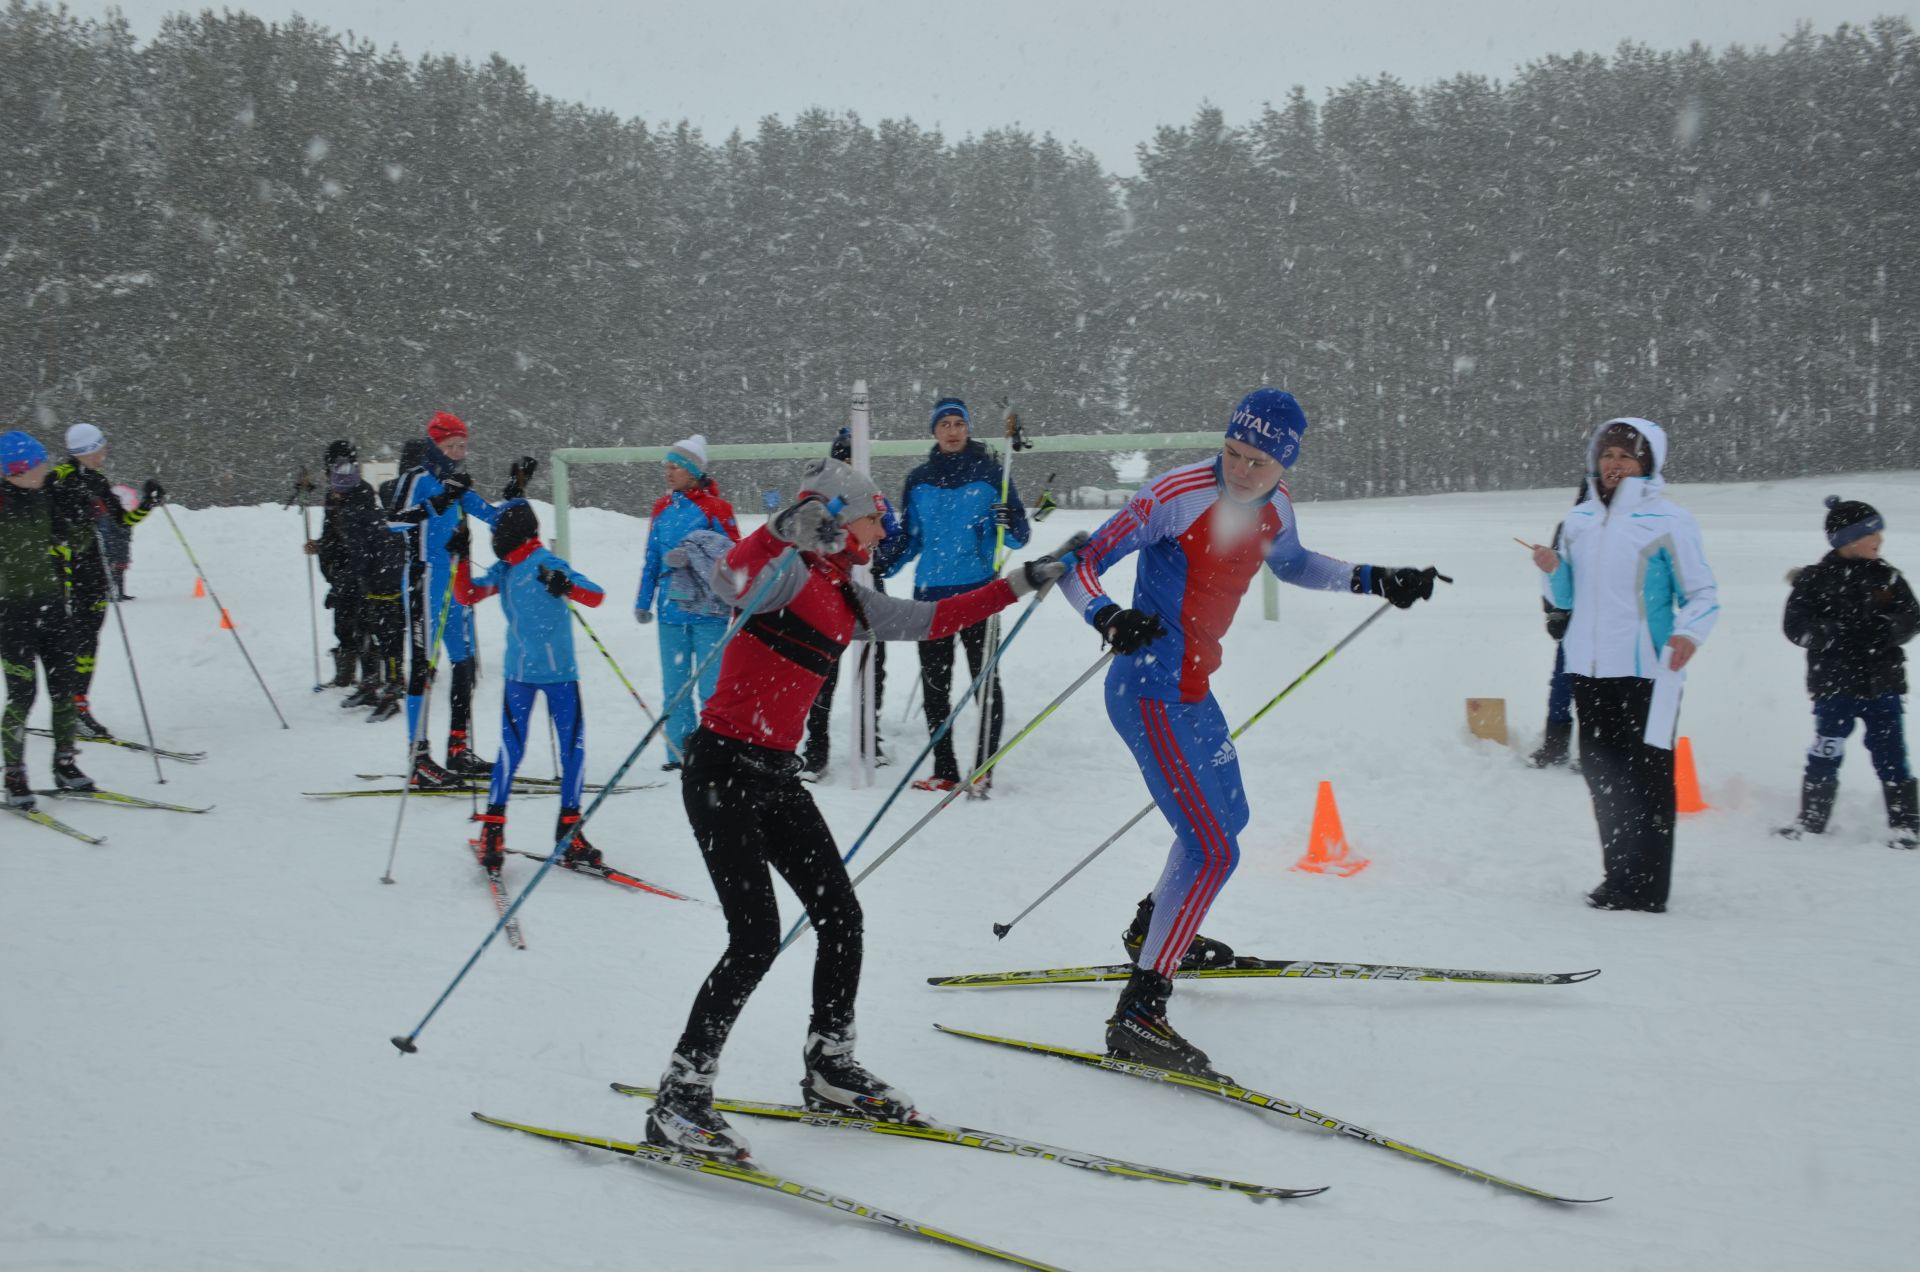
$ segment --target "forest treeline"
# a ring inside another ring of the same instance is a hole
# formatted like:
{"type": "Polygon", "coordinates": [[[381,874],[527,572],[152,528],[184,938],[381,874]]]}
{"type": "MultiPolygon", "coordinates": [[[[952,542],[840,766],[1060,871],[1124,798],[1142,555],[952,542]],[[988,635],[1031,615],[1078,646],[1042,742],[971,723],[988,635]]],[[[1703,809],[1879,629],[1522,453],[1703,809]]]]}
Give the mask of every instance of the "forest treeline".
{"type": "MultiPolygon", "coordinates": [[[[281,498],[295,466],[341,435],[375,454],[448,408],[474,423],[479,453],[497,459],[569,445],[660,444],[698,430],[714,441],[826,440],[844,419],[850,382],[868,380],[880,436],[921,437],[933,398],[958,392],[989,422],[1004,395],[1037,433],[1215,429],[1249,387],[1290,387],[1312,419],[1299,488],[1313,497],[1572,484],[1588,429],[1611,414],[1647,414],[1671,430],[1674,475],[1701,481],[1919,465],[1920,41],[1902,19],[1792,35],[1775,47],[1548,56],[1501,80],[1355,81],[1316,100],[1276,82],[1272,106],[1244,123],[1205,106],[1142,144],[1138,177],[1113,179],[1086,150],[1010,127],[955,141],[912,123],[815,109],[715,141],[684,125],[627,121],[537,92],[508,60],[417,59],[298,20],[275,26],[241,14],[175,15],[144,45],[124,24],[8,0],[0,36],[0,408],[50,442],[77,418],[108,429],[118,472],[158,473],[190,504],[281,498]]],[[[589,498],[626,504],[655,474],[587,476],[589,498]]],[[[1115,482],[1097,458],[1060,459],[1061,484],[1115,482]]]]}

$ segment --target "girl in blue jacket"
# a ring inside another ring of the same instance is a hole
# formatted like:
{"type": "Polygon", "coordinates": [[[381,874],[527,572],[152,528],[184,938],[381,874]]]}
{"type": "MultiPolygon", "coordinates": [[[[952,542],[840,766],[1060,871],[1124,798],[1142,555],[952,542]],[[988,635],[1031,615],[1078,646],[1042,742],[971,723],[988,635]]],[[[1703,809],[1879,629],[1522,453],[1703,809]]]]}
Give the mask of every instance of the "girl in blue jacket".
{"type": "MultiPolygon", "coordinates": [[[[602,589],[540,543],[536,513],[522,498],[501,506],[492,537],[496,561],[477,581],[471,577],[468,529],[463,525],[455,530],[446,545],[455,558],[454,595],[459,604],[470,605],[498,593],[507,618],[506,682],[503,699],[501,752],[492,769],[488,808],[482,816],[481,861],[484,868],[497,871],[503,862],[506,806],[514,776],[523,757],[536,695],[544,692],[562,756],[561,809],[555,831],[555,843],[579,821],[584,779],[584,723],[567,601],[596,608],[605,597],[602,589]]],[[[602,855],[578,834],[568,846],[566,864],[599,864],[602,855]]]]}

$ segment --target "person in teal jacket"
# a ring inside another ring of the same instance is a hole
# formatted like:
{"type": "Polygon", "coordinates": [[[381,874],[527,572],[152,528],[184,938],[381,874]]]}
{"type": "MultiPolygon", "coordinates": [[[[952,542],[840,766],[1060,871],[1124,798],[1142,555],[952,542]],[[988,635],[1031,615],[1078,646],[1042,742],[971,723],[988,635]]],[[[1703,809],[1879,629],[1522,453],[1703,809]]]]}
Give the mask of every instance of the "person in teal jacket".
{"type": "MultiPolygon", "coordinates": [[[[562,756],[561,808],[554,839],[556,843],[579,821],[584,785],[584,714],[579,689],[568,601],[596,608],[604,598],[604,590],[540,543],[536,513],[522,498],[501,505],[492,537],[496,561],[477,581],[471,576],[469,530],[462,524],[449,537],[447,548],[456,563],[452,589],[457,603],[470,606],[498,593],[507,618],[506,683],[503,698],[501,751],[492,768],[488,810],[478,818],[482,825],[480,856],[484,869],[498,870],[504,859],[506,808],[514,776],[523,757],[536,696],[544,692],[562,756]]],[[[567,851],[567,864],[600,864],[600,854],[577,832],[567,851]]]]}
{"type": "Polygon", "coordinates": [[[699,433],[670,446],[663,472],[668,490],[653,507],[644,567],[635,604],[635,620],[644,625],[658,621],[664,701],[674,705],[664,733],[670,757],[663,770],[680,770],[683,741],[697,723],[699,708],[714,692],[719,672],[718,659],[709,657],[731,618],[731,610],[714,598],[699,567],[671,558],[689,536],[698,532],[717,532],[738,543],[740,535],[732,506],[722,497],[707,470],[707,442],[699,433]],[[694,696],[680,693],[696,667],[705,666],[694,696]]]}
{"type": "MultiPolygon", "coordinates": [[[[909,473],[898,508],[904,534],[904,546],[886,568],[888,577],[915,561],[914,599],[937,601],[975,589],[998,575],[995,548],[1002,529],[1007,550],[1025,547],[1030,533],[1027,515],[1016,488],[1009,484],[1005,502],[1001,501],[1002,465],[985,446],[970,438],[970,414],[963,400],[949,396],[935,403],[929,425],[935,442],[926,461],[909,473]]],[[[925,716],[930,735],[948,716],[953,672],[953,637],[919,642],[925,716]]],[[[958,785],[960,775],[949,731],[936,746],[934,775],[913,783],[917,789],[947,791],[958,785]]],[[[958,633],[972,675],[980,674],[988,625],[983,621],[958,633]]],[[[996,676],[985,709],[989,712],[987,753],[999,748],[1004,712],[1003,696],[996,676]]]]}

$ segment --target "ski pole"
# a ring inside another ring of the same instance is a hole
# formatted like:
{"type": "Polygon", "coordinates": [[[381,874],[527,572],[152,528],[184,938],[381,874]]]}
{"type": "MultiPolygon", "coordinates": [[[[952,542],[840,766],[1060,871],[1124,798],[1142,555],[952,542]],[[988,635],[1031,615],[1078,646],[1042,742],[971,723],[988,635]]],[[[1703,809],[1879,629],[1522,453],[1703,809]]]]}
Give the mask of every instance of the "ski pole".
{"type": "MultiPolygon", "coordinates": [[[[911,782],[915,773],[951,728],[964,708],[985,682],[985,673],[991,666],[985,666],[981,677],[975,678],[911,763],[907,766],[895,788],[866,825],[842,858],[843,864],[851,861],[896,800],[911,782]]],[[[992,658],[997,660],[1035,611],[1046,592],[1042,591],[1034,596],[1007,636],[994,651],[992,658]]]]}
{"type": "Polygon", "coordinates": [[[384,884],[395,884],[393,873],[409,793],[412,788],[412,776],[417,745],[424,737],[431,711],[432,686],[437,674],[438,661],[445,629],[452,603],[453,579],[451,575],[442,595],[442,602],[431,643],[428,667],[422,691],[422,704],[409,735],[407,758],[402,767],[408,772],[397,802],[396,820],[386,869],[380,881],[384,884]]]}
{"type": "MultiPolygon", "coordinates": [[[[997,659],[993,654],[1000,642],[1000,621],[998,612],[989,618],[983,645],[989,656],[984,662],[980,676],[987,681],[987,690],[980,695],[975,757],[976,766],[982,763],[987,753],[996,716],[996,682],[992,669],[997,659]]],[[[999,502],[1004,507],[1009,501],[1011,489],[1011,466],[1016,452],[1030,447],[1022,432],[1018,416],[1004,397],[1001,403],[1005,411],[1004,426],[1007,445],[1003,460],[999,502]]],[[[1004,565],[1007,554],[1005,524],[997,524],[992,568],[997,578],[1004,565]]]]}
{"type": "MultiPolygon", "coordinates": [[[[223,620],[227,620],[227,612],[219,600],[212,584],[172,515],[169,504],[161,503],[160,508],[173,530],[195,571],[204,586],[210,601],[222,615],[223,620]]],[[[290,728],[246,648],[237,628],[228,621],[226,625],[233,636],[249,668],[255,677],[284,730],[290,728]]]]}
{"type": "MultiPolygon", "coordinates": [[[[646,746],[664,729],[664,723],[683,699],[692,693],[707,665],[720,657],[734,636],[755,613],[761,600],[772,592],[792,564],[801,557],[796,548],[781,555],[746,598],[732,622],[706,658],[702,659],[678,694],[663,707],[664,714],[656,719],[573,825],[559,839],[552,850],[413,1030],[409,1034],[393,1036],[390,1040],[403,1055],[417,1052],[417,1039],[443,1004],[447,1001],[500,931],[513,919],[555,863],[563,858],[566,850],[635,763],[646,746]]],[[[828,506],[838,512],[838,500],[828,506]]]]}
{"type": "MultiPolygon", "coordinates": [[[[855,887],[922,829],[940,812],[984,775],[1010,751],[1027,737],[1069,697],[1110,662],[1114,655],[1108,650],[1055,698],[1022,729],[950,791],[931,809],[851,881],[855,887]]],[[[803,915],[783,940],[780,949],[784,951],[810,924],[810,920],[803,915]]]]}
{"type": "Polygon", "coordinates": [[[128,631],[117,595],[118,589],[113,580],[103,533],[97,521],[93,529],[100,556],[102,573],[107,585],[107,593],[123,643],[151,755],[159,784],[167,784],[161,769],[160,758],[132,651],[128,631]]]}
{"type": "Polygon", "coordinates": [[[651,722],[656,718],[606,647],[579,611],[570,602],[568,606],[569,611],[589,637],[596,649],[601,653],[616,676],[651,722]]]}
{"type": "MultiPolygon", "coordinates": [[[[319,648],[319,624],[315,574],[315,562],[313,554],[303,552],[306,557],[313,661],[315,674],[313,692],[318,693],[323,691],[321,663],[319,648]]],[[[295,490],[302,516],[303,532],[303,544],[310,544],[313,540],[306,496],[311,487],[304,474],[296,479],[295,490]]]]}
{"type": "MultiPolygon", "coordinates": [[[[1155,810],[1156,805],[1151,802],[1099,844],[1008,923],[992,925],[996,938],[1003,938],[1017,925],[1109,847],[1155,810]]],[[[1293,691],[1355,639],[1369,626],[1392,608],[1389,603],[1379,607],[1229,735],[1231,739],[1237,739],[1255,725],[1293,691]]]]}

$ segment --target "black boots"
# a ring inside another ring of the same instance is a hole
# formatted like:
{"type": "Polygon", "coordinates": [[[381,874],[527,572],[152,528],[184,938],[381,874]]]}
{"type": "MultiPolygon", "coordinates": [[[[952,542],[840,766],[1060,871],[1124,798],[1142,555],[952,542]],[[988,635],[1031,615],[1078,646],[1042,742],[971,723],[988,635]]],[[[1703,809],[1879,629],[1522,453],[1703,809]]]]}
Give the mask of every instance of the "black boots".
{"type": "Polygon", "coordinates": [[[1920,779],[1909,777],[1901,782],[1883,783],[1883,791],[1887,808],[1889,824],[1894,832],[1888,846],[1912,850],[1920,848],[1920,779]]]}
{"type": "MultiPolygon", "coordinates": [[[[1231,964],[1234,958],[1233,950],[1223,942],[1196,933],[1181,959],[1180,970],[1185,971],[1222,967],[1231,964]]],[[[1122,942],[1131,960],[1137,961],[1150,925],[1154,907],[1153,898],[1149,895],[1140,902],[1133,920],[1123,934],[1122,942]]]]}
{"type": "Polygon", "coordinates": [[[24,765],[8,765],[5,770],[4,785],[6,800],[12,807],[29,812],[36,808],[35,794],[30,784],[27,771],[24,765]]]}
{"type": "Polygon", "coordinates": [[[76,751],[56,752],[53,769],[56,788],[62,791],[83,792],[92,792],[97,789],[93,780],[78,768],[76,751]]]}
{"type": "Polygon", "coordinates": [[[475,752],[470,746],[467,733],[463,730],[450,730],[447,745],[447,759],[445,767],[449,772],[461,777],[483,779],[491,776],[493,765],[475,752]]]}
{"type": "Polygon", "coordinates": [[[354,673],[357,659],[354,651],[344,645],[339,645],[332,650],[336,671],[334,678],[325,686],[333,688],[351,688],[355,683],[354,673]]]}
{"type": "Polygon", "coordinates": [[[568,844],[563,864],[570,866],[583,865],[600,867],[603,863],[602,853],[575,829],[581,819],[579,808],[562,808],[557,819],[554,840],[556,844],[571,831],[576,831],[568,844]]]}
{"type": "Polygon", "coordinates": [[[1567,765],[1570,759],[1573,722],[1549,720],[1546,724],[1545,733],[1540,746],[1528,758],[1529,766],[1537,769],[1567,765]]]}
{"type": "Polygon", "coordinates": [[[1207,1055],[1180,1035],[1167,1020],[1166,1012],[1173,981],[1148,969],[1136,968],[1121,994],[1115,1013],[1106,1023],[1106,1049],[1111,1056],[1164,1068],[1206,1079],[1227,1080],[1213,1071],[1207,1055]]]}
{"type": "Polygon", "coordinates": [[[481,831],[476,850],[476,855],[484,870],[490,873],[499,871],[504,864],[506,812],[505,805],[491,804],[476,819],[481,825],[481,831]]]}
{"type": "Polygon", "coordinates": [[[854,1059],[855,1032],[851,1026],[834,1033],[810,1033],[803,1051],[805,1074],[801,1084],[804,1104],[809,1109],[885,1122],[914,1123],[920,1119],[911,1097],[869,1072],[854,1059]]]}
{"type": "Polygon", "coordinates": [[[653,1145],[693,1156],[740,1162],[749,1160],[749,1144],[713,1107],[713,1085],[718,1062],[708,1057],[687,1057],[675,1052],[661,1081],[647,1120],[646,1141],[653,1145]]]}
{"type": "Polygon", "coordinates": [[[1781,837],[1798,840],[1804,834],[1821,834],[1825,832],[1837,794],[1838,781],[1817,782],[1803,779],[1800,815],[1794,824],[1778,829],[1775,833],[1781,837]]]}

